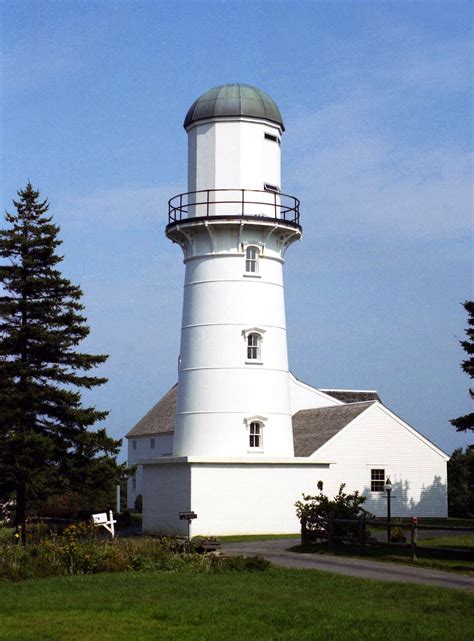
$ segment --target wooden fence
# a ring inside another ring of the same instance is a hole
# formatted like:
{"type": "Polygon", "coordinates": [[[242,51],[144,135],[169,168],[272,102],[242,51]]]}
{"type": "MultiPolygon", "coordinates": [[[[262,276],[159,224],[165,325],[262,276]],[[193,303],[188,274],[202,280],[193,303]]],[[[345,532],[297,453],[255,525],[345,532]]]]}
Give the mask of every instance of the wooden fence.
{"type": "MultiPolygon", "coordinates": [[[[412,561],[416,561],[418,547],[417,543],[419,530],[426,530],[453,531],[461,533],[474,532],[474,527],[462,527],[435,525],[422,525],[418,523],[418,518],[414,517],[408,522],[389,520],[369,520],[364,512],[356,519],[342,519],[336,518],[330,513],[326,519],[321,519],[316,533],[309,527],[305,519],[301,519],[301,544],[304,545],[322,539],[327,541],[329,547],[338,542],[349,542],[353,544],[358,544],[362,553],[367,545],[380,545],[404,549],[409,548],[412,561]],[[369,525],[387,528],[387,543],[383,543],[368,536],[368,528],[369,525]],[[403,544],[392,540],[391,531],[396,528],[400,528],[404,530],[409,530],[410,540],[408,544],[403,544]],[[347,526],[342,533],[337,531],[338,524],[347,526]]],[[[446,548],[430,547],[432,551],[446,551],[446,548]]]]}

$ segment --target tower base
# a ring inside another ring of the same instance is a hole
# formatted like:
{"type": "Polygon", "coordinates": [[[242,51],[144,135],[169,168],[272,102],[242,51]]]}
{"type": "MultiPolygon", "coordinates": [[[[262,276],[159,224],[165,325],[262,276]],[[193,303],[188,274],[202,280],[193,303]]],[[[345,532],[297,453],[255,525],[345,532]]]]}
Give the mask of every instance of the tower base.
{"type": "Polygon", "coordinates": [[[144,463],[143,528],[145,533],[191,536],[212,536],[242,534],[273,534],[296,533],[300,528],[295,509],[295,502],[301,498],[302,493],[315,494],[318,480],[328,481],[330,464],[302,459],[262,459],[250,462],[244,459],[205,459],[194,457],[172,457],[144,463]],[[194,511],[198,517],[192,521],[180,520],[179,513],[194,511]]]}

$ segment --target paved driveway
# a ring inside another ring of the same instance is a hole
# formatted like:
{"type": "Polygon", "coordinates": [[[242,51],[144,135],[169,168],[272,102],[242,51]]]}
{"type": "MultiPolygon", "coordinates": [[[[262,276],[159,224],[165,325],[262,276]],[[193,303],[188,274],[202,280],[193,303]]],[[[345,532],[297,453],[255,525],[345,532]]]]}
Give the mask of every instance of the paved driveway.
{"type": "Polygon", "coordinates": [[[306,554],[287,551],[292,547],[299,544],[299,539],[277,539],[265,541],[250,541],[234,543],[224,543],[223,550],[228,555],[253,555],[260,554],[276,565],[291,568],[313,569],[357,577],[387,581],[396,581],[406,583],[416,583],[474,591],[474,578],[464,575],[397,564],[319,554],[306,554]]]}

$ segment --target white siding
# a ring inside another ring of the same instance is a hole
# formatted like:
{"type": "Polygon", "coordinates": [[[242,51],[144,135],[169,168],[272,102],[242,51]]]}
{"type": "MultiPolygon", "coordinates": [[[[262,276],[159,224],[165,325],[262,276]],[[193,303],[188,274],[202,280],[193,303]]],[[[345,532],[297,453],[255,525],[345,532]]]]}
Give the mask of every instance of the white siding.
{"type": "Polygon", "coordinates": [[[443,517],[447,516],[447,474],[446,465],[447,457],[427,442],[411,428],[380,404],[376,403],[360,415],[356,419],[313,454],[311,459],[335,461],[331,468],[331,481],[324,488],[324,492],[330,495],[336,492],[340,483],[345,482],[347,491],[359,490],[368,498],[364,507],[378,516],[385,516],[387,511],[387,503],[384,492],[371,492],[371,468],[385,469],[385,476],[389,475],[393,485],[392,497],[392,515],[397,516],[428,516],[443,517]]]}

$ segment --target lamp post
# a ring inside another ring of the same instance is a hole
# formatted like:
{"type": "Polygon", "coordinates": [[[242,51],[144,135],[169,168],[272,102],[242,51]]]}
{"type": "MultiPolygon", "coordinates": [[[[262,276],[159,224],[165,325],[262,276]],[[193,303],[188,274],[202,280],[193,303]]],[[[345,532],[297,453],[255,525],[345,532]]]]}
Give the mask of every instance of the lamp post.
{"type": "Polygon", "coordinates": [[[391,500],[392,484],[388,476],[385,483],[385,489],[387,496],[387,542],[390,542],[391,538],[391,500]]]}

